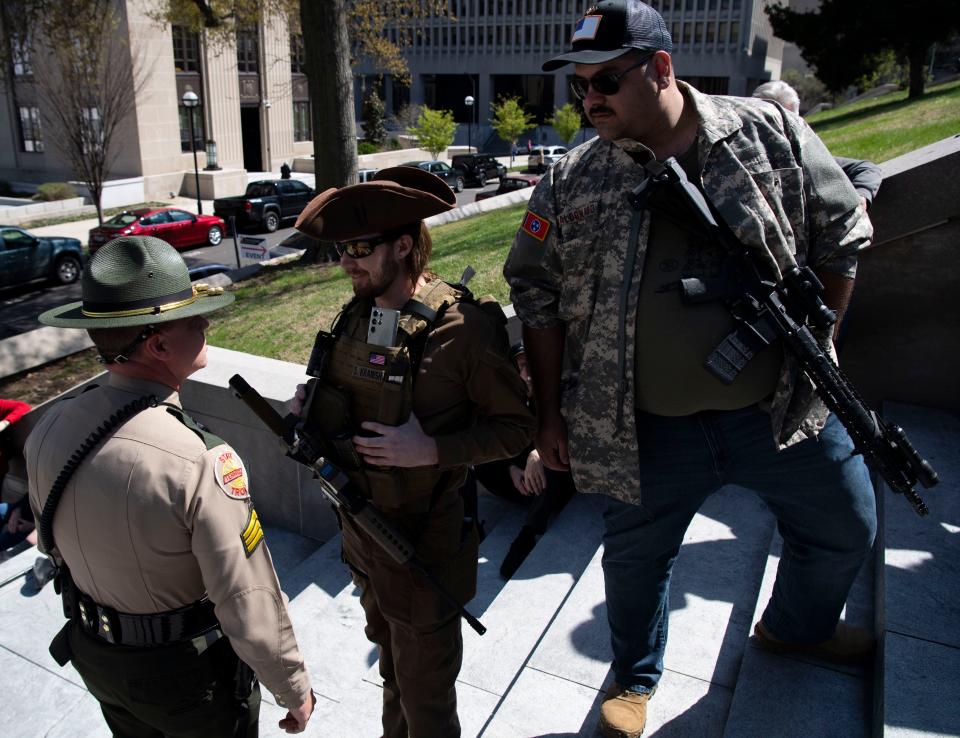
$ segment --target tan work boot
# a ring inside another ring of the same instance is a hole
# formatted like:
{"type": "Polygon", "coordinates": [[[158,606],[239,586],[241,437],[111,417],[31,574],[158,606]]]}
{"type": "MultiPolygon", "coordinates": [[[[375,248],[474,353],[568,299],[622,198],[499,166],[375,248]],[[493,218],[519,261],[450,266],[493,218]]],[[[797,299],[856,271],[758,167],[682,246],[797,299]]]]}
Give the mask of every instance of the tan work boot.
{"type": "Polygon", "coordinates": [[[606,738],[639,738],[643,733],[646,721],[647,703],[653,693],[642,693],[624,690],[614,682],[608,689],[600,710],[600,726],[602,735],[606,738]]]}
{"type": "Polygon", "coordinates": [[[769,632],[759,620],[754,627],[754,636],[757,644],[767,651],[780,654],[797,654],[809,656],[840,664],[868,664],[872,659],[875,646],[875,639],[869,631],[839,622],[833,636],[829,639],[820,643],[808,644],[789,643],[778,639],[769,632]]]}

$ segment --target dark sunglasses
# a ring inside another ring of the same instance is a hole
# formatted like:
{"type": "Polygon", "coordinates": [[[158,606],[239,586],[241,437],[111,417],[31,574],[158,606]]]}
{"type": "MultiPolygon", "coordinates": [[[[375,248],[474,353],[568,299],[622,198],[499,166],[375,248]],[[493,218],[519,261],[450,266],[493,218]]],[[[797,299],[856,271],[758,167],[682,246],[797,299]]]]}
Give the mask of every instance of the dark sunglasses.
{"type": "Polygon", "coordinates": [[[390,240],[389,238],[381,235],[369,239],[365,239],[349,241],[339,241],[335,243],[335,248],[339,256],[343,256],[346,253],[350,258],[359,259],[371,255],[377,246],[390,240]]]}
{"type": "Polygon", "coordinates": [[[617,94],[620,89],[620,80],[629,72],[646,64],[654,54],[650,53],[644,56],[633,65],[618,73],[610,72],[601,72],[588,79],[576,76],[572,77],[569,83],[571,91],[577,99],[582,100],[587,96],[590,87],[602,95],[609,96],[617,94]]]}

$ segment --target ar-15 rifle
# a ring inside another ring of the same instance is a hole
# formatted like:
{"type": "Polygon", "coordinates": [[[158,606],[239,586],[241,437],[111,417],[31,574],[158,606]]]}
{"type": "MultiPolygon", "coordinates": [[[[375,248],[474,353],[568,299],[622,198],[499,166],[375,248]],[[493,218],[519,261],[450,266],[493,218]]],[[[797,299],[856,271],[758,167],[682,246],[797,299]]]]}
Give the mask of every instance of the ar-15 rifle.
{"type": "Polygon", "coordinates": [[[735,277],[717,291],[706,280],[682,279],[681,290],[684,300],[691,304],[724,297],[738,326],[709,355],[704,367],[725,384],[730,384],[758,351],[780,338],[816,386],[821,398],[849,432],[857,452],[882,476],[894,492],[902,493],[920,516],[928,515],[929,509],[914,488],[918,482],[928,489],[938,483],[938,475],[913,446],[900,426],[886,424],[864,401],[811,331],[808,322],[818,329],[829,330],[836,321],[836,314],[822,301],[823,286],[809,266],[789,268],[780,282],[763,277],[749,249],[735,237],[697,188],[689,182],[684,171],[673,157],[663,162],[662,168],[646,165],[651,176],[627,197],[636,209],[646,207],[669,218],[683,220],[693,216],[697,231],[722,246],[731,257],[735,277]],[[678,214],[678,205],[685,211],[678,214]]]}
{"type": "Polygon", "coordinates": [[[339,511],[347,515],[398,563],[408,566],[417,572],[445,599],[456,608],[468,623],[478,634],[483,635],[487,630],[479,620],[466,610],[416,556],[413,545],[383,517],[371,503],[350,489],[348,478],[340,469],[324,458],[310,437],[286,426],[282,417],[268,404],[264,398],[239,375],[235,375],[228,381],[237,397],[277,436],[288,455],[313,470],[323,492],[339,511]]]}

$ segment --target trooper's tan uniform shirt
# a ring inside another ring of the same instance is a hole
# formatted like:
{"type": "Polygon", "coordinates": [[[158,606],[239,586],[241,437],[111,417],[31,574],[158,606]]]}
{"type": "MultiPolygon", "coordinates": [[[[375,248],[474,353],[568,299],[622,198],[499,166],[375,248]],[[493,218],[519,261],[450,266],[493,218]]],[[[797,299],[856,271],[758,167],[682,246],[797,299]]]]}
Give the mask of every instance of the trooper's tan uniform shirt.
{"type": "MultiPolygon", "coordinates": [[[[77,587],[98,602],[125,613],[142,614],[164,612],[197,602],[206,594],[215,605],[215,613],[234,650],[284,706],[295,708],[309,701],[309,681],[286,609],[286,604],[250,497],[249,478],[239,456],[225,443],[210,449],[200,437],[161,405],[133,416],[99,444],[73,474],[58,506],[53,528],[57,555],[65,560],[77,587]]],[[[92,431],[122,407],[140,397],[154,395],[161,401],[180,407],[178,394],[166,386],[110,374],[104,385],[48,409],[26,444],[30,501],[38,520],[49,491],[61,469],[92,431]]]]}

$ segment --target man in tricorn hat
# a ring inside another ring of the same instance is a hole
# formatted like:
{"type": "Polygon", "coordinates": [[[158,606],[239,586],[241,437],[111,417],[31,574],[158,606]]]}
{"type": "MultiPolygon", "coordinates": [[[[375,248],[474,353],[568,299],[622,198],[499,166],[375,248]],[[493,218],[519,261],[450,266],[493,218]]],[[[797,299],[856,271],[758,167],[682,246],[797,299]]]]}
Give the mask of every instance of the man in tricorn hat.
{"type": "Polygon", "coordinates": [[[289,711],[279,725],[292,734],[304,730],[315,703],[251,495],[244,463],[230,446],[192,421],[181,408],[178,392],[186,378],[206,365],[205,315],[232,302],[233,296],[200,284],[192,286],[185,263],[172,246],[154,237],[117,238],[94,254],[83,274],[82,301],[50,310],[39,317],[46,325],[87,329],[109,373],[102,385],[48,408],[25,444],[30,500],[39,525],[41,546],[60,565],[59,583],[69,621],[51,644],[51,653],[61,665],[72,660],[115,735],[143,737],[162,735],[215,737],[256,736],[261,695],[254,674],[289,711]]]}
{"type": "MultiPolygon", "coordinates": [[[[371,181],[321,193],[301,214],[296,228],[321,240],[335,241],[342,268],[351,278],[354,295],[329,334],[320,333],[308,371],[314,375],[307,400],[302,390],[291,407],[321,436],[335,462],[344,468],[354,486],[415,544],[417,555],[462,605],[475,595],[478,538],[473,520],[466,524],[460,490],[469,464],[513,456],[529,442],[533,428],[522,381],[510,361],[501,311],[497,321],[460,285],[449,285],[426,270],[433,242],[422,219],[453,208],[456,200],[450,188],[434,175],[409,166],[378,171],[371,181]],[[393,335],[390,310],[399,311],[399,327],[393,335]]],[[[449,738],[460,735],[454,683],[463,659],[459,612],[413,572],[396,563],[347,517],[343,519],[343,555],[361,592],[369,639],[379,647],[379,668],[384,681],[382,722],[384,738],[449,738]]]]}
{"type": "MultiPolygon", "coordinates": [[[[737,327],[718,287],[736,266],[725,248],[705,234],[685,199],[655,183],[681,171],[748,252],[764,278],[779,281],[792,267],[809,266],[825,286],[824,302],[841,313],[851,293],[858,249],[868,243],[872,230],[855,192],[815,133],[797,116],[758,100],[703,94],[675,78],[670,34],[660,13],[641,0],[601,0],[573,28],[570,49],[542,64],[550,72],[572,63],[571,89],[599,134],[557,162],[536,187],[504,269],[514,306],[523,324],[538,412],[537,446],[545,466],[571,469],[578,491],[605,493],[603,566],[615,679],[599,712],[605,738],[637,738],[644,730],[648,702],[662,677],[670,608],[669,579],[688,525],[706,498],[727,483],[755,489],[778,519],[785,545],[773,594],[754,631],[757,644],[769,650],[854,662],[871,656],[870,634],[837,623],[848,592],[873,542],[876,526],[874,497],[866,467],[837,417],[829,414],[795,359],[778,344],[766,345],[728,385],[706,370],[705,359],[737,327]],[[718,299],[696,302],[682,300],[681,279],[718,299]]],[[[832,350],[829,330],[817,330],[824,351],[832,350]]]]}

